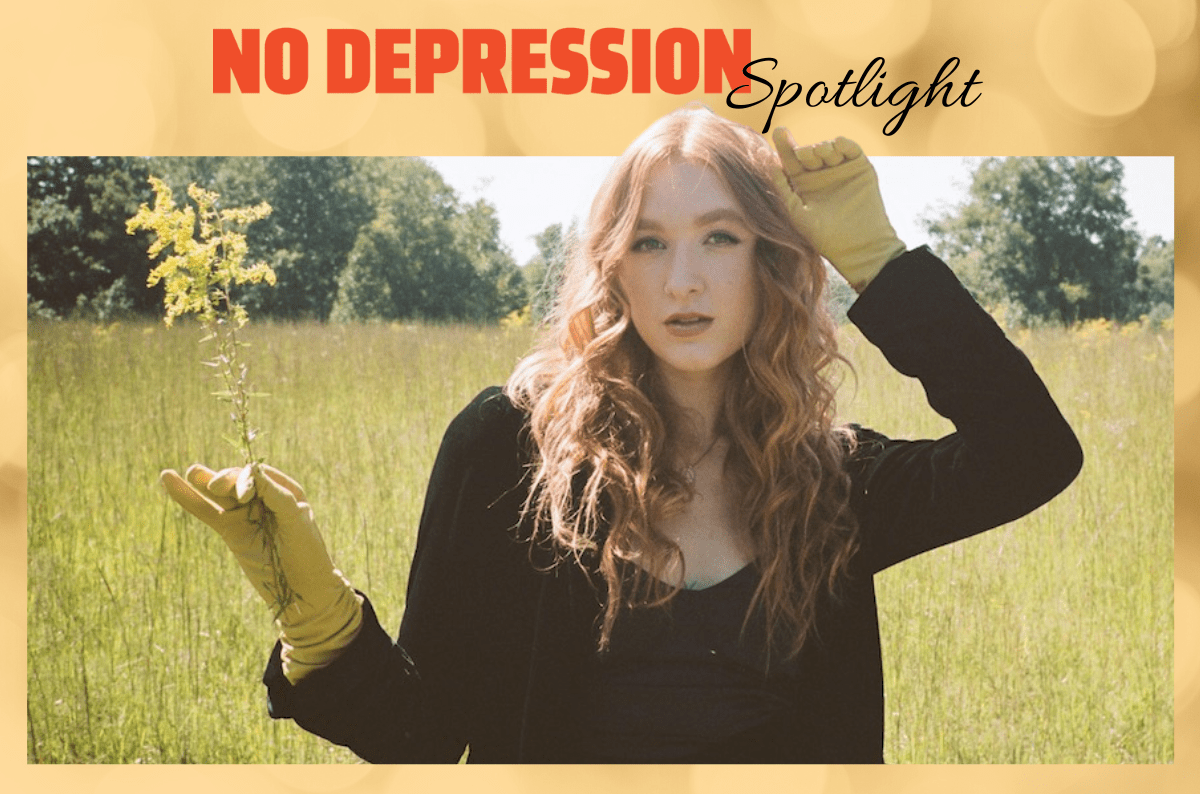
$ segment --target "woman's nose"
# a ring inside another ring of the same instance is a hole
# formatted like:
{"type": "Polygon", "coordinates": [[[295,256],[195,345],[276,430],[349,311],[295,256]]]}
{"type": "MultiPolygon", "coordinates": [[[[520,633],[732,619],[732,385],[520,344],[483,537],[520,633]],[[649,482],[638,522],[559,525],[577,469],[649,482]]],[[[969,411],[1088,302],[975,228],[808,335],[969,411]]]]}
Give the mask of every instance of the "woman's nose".
{"type": "Polygon", "coordinates": [[[695,256],[688,251],[684,246],[678,246],[670,252],[669,267],[665,283],[664,290],[669,297],[680,298],[696,294],[703,291],[704,285],[702,274],[698,271],[695,256]]]}

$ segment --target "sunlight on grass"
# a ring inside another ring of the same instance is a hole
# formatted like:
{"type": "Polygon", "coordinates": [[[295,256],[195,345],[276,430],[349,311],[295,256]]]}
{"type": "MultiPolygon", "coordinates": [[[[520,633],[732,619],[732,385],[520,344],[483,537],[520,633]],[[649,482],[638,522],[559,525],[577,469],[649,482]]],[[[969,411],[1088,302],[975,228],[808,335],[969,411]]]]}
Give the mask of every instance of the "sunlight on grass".
{"type": "MultiPolygon", "coordinates": [[[[200,371],[194,334],[144,325],[32,324],[29,330],[28,760],[38,762],[176,763],[181,762],[350,762],[355,757],[266,714],[260,675],[273,639],[269,615],[218,538],[171,503],[156,483],[161,468],[228,464],[231,450],[219,436],[225,422],[200,371]]],[[[887,760],[895,762],[1163,762],[1173,760],[1172,623],[1173,431],[1171,334],[1142,328],[1023,331],[1021,341],[1084,443],[1085,471],[1064,495],[1026,519],[887,570],[878,580],[887,692],[887,760]]],[[[334,558],[355,584],[370,593],[386,627],[398,627],[414,533],[436,447],[450,418],[486,385],[502,383],[530,342],[530,331],[406,325],[332,326],[279,324],[249,327],[255,379],[272,393],[257,404],[261,455],[305,484],[334,558]]],[[[933,436],[949,429],[926,405],[919,385],[893,373],[868,343],[849,345],[858,378],[845,383],[842,411],[848,417],[893,436],[933,436]]]]}

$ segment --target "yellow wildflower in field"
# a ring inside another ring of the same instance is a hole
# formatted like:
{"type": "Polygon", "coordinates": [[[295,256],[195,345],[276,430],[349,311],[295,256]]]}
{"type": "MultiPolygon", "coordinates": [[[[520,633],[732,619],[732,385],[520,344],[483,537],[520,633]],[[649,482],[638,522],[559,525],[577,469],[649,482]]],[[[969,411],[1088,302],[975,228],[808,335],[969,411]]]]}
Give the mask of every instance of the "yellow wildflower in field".
{"type": "Polygon", "coordinates": [[[1098,344],[1111,335],[1118,325],[1108,318],[1093,318],[1080,323],[1075,327],[1073,332],[1077,341],[1087,344],[1098,344]]]}
{"type": "Polygon", "coordinates": [[[499,321],[502,328],[509,329],[524,328],[530,326],[532,322],[532,313],[530,304],[526,304],[525,306],[509,313],[499,321]]]}
{"type": "MultiPolygon", "coordinates": [[[[156,196],[153,210],[143,202],[136,214],[125,222],[128,234],[144,228],[155,235],[147,250],[151,260],[170,249],[169,253],[149,274],[147,283],[149,287],[165,282],[165,325],[170,326],[178,315],[196,313],[207,335],[200,341],[216,341],[216,356],[205,363],[214,369],[224,388],[213,393],[219,400],[230,403],[230,416],[238,432],[234,442],[247,466],[263,462],[254,455],[253,443],[259,432],[249,421],[250,390],[247,380],[247,367],[239,362],[239,343],[235,333],[249,321],[245,308],[231,300],[231,286],[264,282],[273,285],[276,279],[273,270],[262,261],[244,267],[249,248],[240,229],[269,215],[272,209],[265,201],[253,207],[218,209],[219,195],[191,184],[187,192],[195,206],[176,207],[169,185],[152,175],[149,180],[156,196]]],[[[270,564],[275,580],[265,585],[275,595],[277,617],[296,599],[279,564],[274,515],[263,506],[257,524],[270,551],[270,564]]],[[[250,503],[261,502],[261,498],[255,495],[250,503]]]]}
{"type": "Polygon", "coordinates": [[[136,214],[126,221],[127,232],[131,234],[142,228],[156,234],[147,252],[152,260],[169,247],[174,251],[149,273],[148,287],[165,280],[165,322],[169,327],[178,315],[197,312],[206,324],[217,322],[222,303],[239,328],[247,321],[245,309],[229,301],[230,285],[263,282],[275,284],[275,274],[267,264],[261,261],[247,267],[242,266],[248,251],[245,235],[235,230],[270,215],[271,207],[265,202],[246,208],[217,209],[218,195],[191,184],[187,192],[199,210],[200,236],[195,238],[197,214],[189,204],[177,209],[170,188],[159,178],[149,177],[156,196],[153,210],[143,203],[136,214]]]}

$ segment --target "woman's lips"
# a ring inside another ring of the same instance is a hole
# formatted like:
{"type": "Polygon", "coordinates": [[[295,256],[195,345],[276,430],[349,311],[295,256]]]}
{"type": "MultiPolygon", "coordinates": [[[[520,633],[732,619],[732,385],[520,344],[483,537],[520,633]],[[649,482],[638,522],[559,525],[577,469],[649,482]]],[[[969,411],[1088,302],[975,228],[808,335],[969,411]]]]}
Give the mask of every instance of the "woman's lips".
{"type": "Polygon", "coordinates": [[[700,335],[714,323],[714,317],[695,313],[681,313],[669,316],[664,324],[668,334],[677,338],[690,338],[700,335]]]}

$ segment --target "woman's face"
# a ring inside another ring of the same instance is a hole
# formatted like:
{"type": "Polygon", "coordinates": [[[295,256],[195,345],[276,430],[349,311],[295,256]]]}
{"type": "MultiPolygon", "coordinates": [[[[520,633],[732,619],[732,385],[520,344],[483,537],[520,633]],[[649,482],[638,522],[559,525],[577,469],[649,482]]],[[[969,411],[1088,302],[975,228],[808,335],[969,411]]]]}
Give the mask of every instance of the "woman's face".
{"type": "Polygon", "coordinates": [[[681,160],[667,160],[650,171],[632,245],[618,267],[618,278],[631,306],[631,320],[665,375],[695,380],[696,376],[723,376],[729,361],[746,343],[758,316],[758,302],[754,271],[755,238],[742,211],[717,174],[702,165],[681,160]]]}

